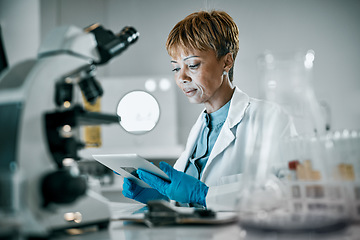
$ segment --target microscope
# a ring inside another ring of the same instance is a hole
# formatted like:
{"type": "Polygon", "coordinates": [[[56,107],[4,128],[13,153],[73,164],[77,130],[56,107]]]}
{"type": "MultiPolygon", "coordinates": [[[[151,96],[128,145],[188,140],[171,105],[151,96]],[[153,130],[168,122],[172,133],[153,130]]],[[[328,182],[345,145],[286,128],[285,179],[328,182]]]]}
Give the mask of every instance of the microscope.
{"type": "Polygon", "coordinates": [[[0,213],[17,212],[21,215],[20,230],[22,235],[40,237],[47,236],[54,232],[72,228],[79,228],[95,225],[101,228],[107,227],[110,218],[109,201],[90,188],[85,177],[81,175],[76,167],[77,161],[81,159],[76,152],[86,146],[79,138],[79,127],[83,126],[119,123],[120,117],[115,114],[109,114],[87,111],[82,105],[79,97],[74,94],[76,86],[88,103],[92,104],[104,93],[100,84],[95,78],[96,67],[108,63],[110,59],[120,54],[130,45],[137,41],[139,34],[133,27],[125,27],[117,35],[98,24],[94,24],[84,29],[71,26],[60,27],[52,31],[41,45],[36,59],[23,61],[0,74],[0,175],[9,177],[9,181],[2,179],[0,186],[0,213]]]}

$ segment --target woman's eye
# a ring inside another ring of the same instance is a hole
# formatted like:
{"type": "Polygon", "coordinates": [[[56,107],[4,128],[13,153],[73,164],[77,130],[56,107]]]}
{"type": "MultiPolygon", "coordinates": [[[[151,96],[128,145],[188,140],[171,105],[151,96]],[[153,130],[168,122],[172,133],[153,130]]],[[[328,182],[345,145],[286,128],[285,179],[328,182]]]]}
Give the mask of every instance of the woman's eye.
{"type": "Polygon", "coordinates": [[[193,65],[189,65],[190,70],[191,69],[195,69],[198,68],[200,64],[191,64],[193,65]]]}
{"type": "Polygon", "coordinates": [[[173,72],[177,72],[181,69],[179,68],[173,68],[172,70],[173,72]]]}

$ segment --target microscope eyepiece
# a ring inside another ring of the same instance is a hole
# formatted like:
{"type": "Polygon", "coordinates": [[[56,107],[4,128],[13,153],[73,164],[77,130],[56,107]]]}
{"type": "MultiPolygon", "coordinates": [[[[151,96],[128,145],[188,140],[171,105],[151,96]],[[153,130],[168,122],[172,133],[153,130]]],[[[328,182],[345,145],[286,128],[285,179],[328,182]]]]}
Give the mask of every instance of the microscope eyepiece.
{"type": "Polygon", "coordinates": [[[100,24],[94,24],[84,30],[93,33],[97,42],[97,46],[100,56],[100,60],[94,64],[99,65],[106,63],[115,56],[119,55],[121,53],[130,45],[136,42],[139,36],[139,34],[135,28],[131,27],[125,27],[116,35],[112,32],[103,28],[100,24]]]}
{"type": "Polygon", "coordinates": [[[117,35],[117,37],[123,41],[127,41],[129,45],[130,44],[135,43],[137,40],[139,36],[139,32],[137,32],[135,28],[127,26],[128,27],[124,27],[117,35]]]}

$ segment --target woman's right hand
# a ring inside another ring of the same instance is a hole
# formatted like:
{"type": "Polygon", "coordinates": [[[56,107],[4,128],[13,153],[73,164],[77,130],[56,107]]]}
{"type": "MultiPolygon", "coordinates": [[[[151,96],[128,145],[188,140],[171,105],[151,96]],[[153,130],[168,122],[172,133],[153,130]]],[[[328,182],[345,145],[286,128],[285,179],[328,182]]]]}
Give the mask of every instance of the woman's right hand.
{"type": "Polygon", "coordinates": [[[148,201],[153,200],[164,200],[169,201],[169,199],[165,196],[161,194],[156,190],[152,188],[145,188],[141,187],[131,180],[127,178],[124,178],[123,189],[122,194],[126,197],[140,202],[146,204],[148,201]]]}

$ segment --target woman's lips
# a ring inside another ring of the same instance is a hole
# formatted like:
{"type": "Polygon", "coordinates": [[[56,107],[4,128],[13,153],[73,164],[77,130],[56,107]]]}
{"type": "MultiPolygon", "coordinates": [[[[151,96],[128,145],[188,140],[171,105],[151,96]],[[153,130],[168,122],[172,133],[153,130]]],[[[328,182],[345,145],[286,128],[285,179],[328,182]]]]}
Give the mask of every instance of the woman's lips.
{"type": "Polygon", "coordinates": [[[186,96],[190,97],[194,95],[195,95],[195,94],[197,90],[198,89],[184,89],[183,92],[184,92],[186,96]]]}

